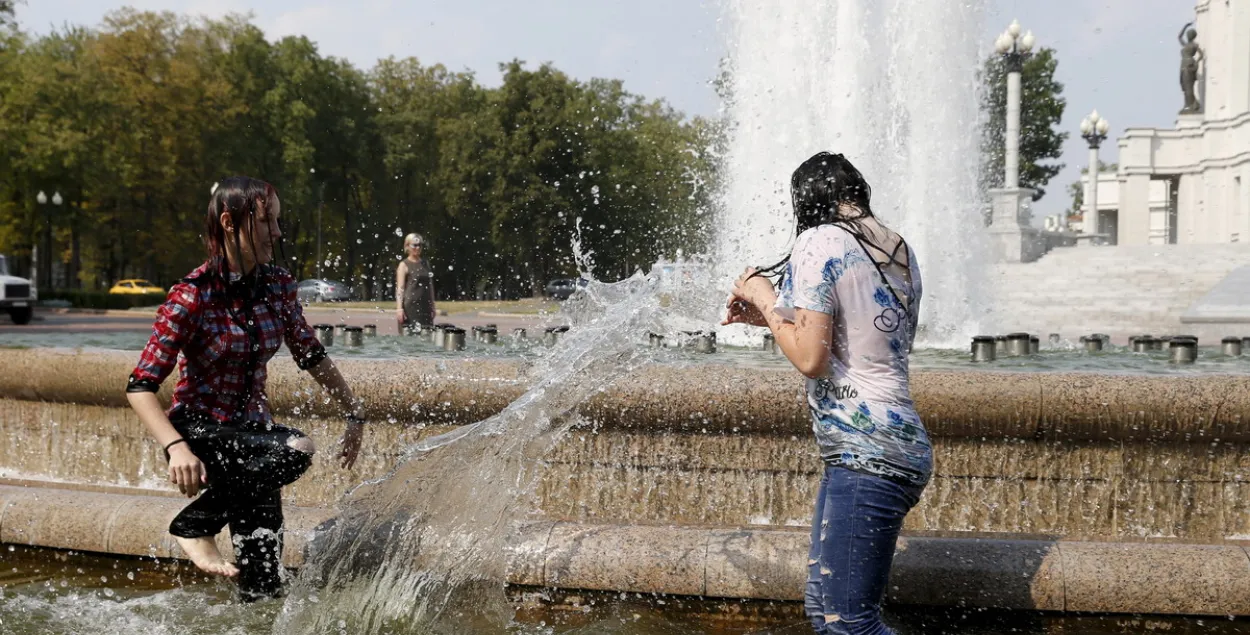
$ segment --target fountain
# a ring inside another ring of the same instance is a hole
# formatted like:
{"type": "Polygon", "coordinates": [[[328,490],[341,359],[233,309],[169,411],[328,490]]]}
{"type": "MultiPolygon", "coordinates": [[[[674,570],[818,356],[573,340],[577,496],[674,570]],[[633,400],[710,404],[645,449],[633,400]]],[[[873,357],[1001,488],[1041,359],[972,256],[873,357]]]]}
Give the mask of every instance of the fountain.
{"type": "Polygon", "coordinates": [[[989,262],[977,192],[979,108],[975,85],[985,1],[953,2],[942,0],[891,0],[872,2],[807,0],[777,4],[728,0],[731,93],[728,109],[732,136],[725,162],[727,177],[721,200],[724,216],[717,239],[717,274],[731,280],[747,265],[773,265],[787,252],[794,231],[789,193],[790,172],[819,149],[846,154],[873,186],[873,210],[907,239],[925,267],[920,344],[962,348],[968,338],[985,328],[984,263],[989,262]]]}

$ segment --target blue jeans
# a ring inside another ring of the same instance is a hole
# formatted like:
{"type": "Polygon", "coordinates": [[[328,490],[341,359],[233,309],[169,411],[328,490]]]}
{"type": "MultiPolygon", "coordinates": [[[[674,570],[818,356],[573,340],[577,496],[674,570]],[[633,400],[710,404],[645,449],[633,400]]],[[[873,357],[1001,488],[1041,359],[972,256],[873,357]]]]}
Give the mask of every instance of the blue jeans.
{"type": "Polygon", "coordinates": [[[884,595],[897,539],[906,515],[919,499],[924,485],[910,486],[837,466],[826,466],[815,506],[809,555],[809,573],[805,596],[805,610],[817,635],[893,635],[894,631],[883,625],[880,615],[880,605],[884,595]]]}

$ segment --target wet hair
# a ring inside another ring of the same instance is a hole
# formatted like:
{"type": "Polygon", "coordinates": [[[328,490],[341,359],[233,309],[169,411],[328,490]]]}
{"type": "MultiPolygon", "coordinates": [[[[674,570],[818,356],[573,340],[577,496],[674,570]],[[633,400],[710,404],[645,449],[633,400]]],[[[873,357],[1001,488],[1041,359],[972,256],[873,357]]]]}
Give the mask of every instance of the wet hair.
{"type": "Polygon", "coordinates": [[[412,241],[416,242],[418,246],[425,247],[425,240],[420,234],[416,233],[408,233],[404,238],[404,248],[406,249],[409,242],[412,241]]]}
{"type": "MultiPolygon", "coordinates": [[[[860,222],[874,215],[871,209],[871,188],[857,168],[842,155],[822,151],[805,160],[793,173],[791,179],[792,206],[796,222],[796,236],[811,228],[827,224],[838,224],[861,236],[860,222]]],[[[771,277],[779,276],[792,255],[788,255],[775,265],[759,269],[756,275],[771,277]]]]}
{"type": "Polygon", "coordinates": [[[266,205],[276,197],[276,191],[269,183],[254,178],[243,176],[234,176],[219,181],[213,190],[206,217],[205,236],[206,248],[210,259],[220,258],[225,260],[227,240],[225,228],[220,220],[223,213],[229,214],[233,227],[233,243],[240,245],[241,229],[246,221],[249,237],[254,236],[257,215],[261,205],[266,205]]]}

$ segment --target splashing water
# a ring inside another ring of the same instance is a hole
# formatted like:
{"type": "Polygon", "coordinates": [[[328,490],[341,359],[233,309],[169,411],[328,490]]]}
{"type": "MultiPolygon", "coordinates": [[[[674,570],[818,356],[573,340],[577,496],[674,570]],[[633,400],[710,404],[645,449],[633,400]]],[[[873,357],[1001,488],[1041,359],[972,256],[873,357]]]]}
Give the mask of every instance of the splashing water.
{"type": "Polygon", "coordinates": [[[718,276],[731,279],[747,266],[775,264],[789,250],[794,230],[789,191],[789,175],[804,160],[822,149],[847,155],[873,186],[873,210],[908,240],[920,261],[925,286],[920,338],[925,346],[963,346],[982,316],[982,270],[989,261],[980,214],[977,75],[984,0],[787,0],[783,2],[723,0],[728,17],[731,81],[728,108],[730,131],[717,246],[718,276]]]}
{"type": "Polygon", "coordinates": [[[612,285],[593,281],[564,306],[573,327],[562,341],[531,368],[532,388],[500,414],[416,445],[386,478],[360,486],[343,500],[340,516],[318,534],[274,630],[278,633],[488,632],[510,622],[511,608],[504,596],[507,545],[516,524],[528,515],[540,459],[571,427],[585,423],[576,410],[605,386],[651,360],[652,351],[638,344],[648,331],[670,332],[679,320],[695,319],[715,299],[703,290],[711,287],[704,279],[676,286],[657,277],[640,274],[612,285]],[[467,628],[467,616],[495,625],[482,632],[467,628]]]}
{"type": "Polygon", "coordinates": [[[265,605],[242,605],[222,601],[222,594],[212,594],[197,590],[171,590],[134,597],[122,597],[133,593],[124,589],[119,594],[110,589],[86,589],[76,585],[69,588],[50,588],[41,592],[9,592],[0,586],[0,631],[3,635],[34,633],[45,635],[113,635],[119,633],[151,635],[247,635],[262,632],[277,608],[265,605]]]}

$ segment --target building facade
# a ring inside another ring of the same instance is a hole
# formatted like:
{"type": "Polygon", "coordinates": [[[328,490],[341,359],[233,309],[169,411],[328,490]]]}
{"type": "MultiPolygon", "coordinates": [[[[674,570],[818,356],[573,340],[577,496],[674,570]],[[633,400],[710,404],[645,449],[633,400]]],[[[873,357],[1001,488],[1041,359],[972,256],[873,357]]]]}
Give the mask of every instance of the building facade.
{"type": "Polygon", "coordinates": [[[1199,111],[1180,114],[1174,128],[1129,128],[1118,141],[1118,171],[1098,175],[1098,233],[1109,234],[1112,242],[1123,245],[1160,244],[1198,244],[1250,242],[1250,0],[1197,0],[1195,26],[1203,57],[1196,90],[1200,104],[1199,111]]]}

